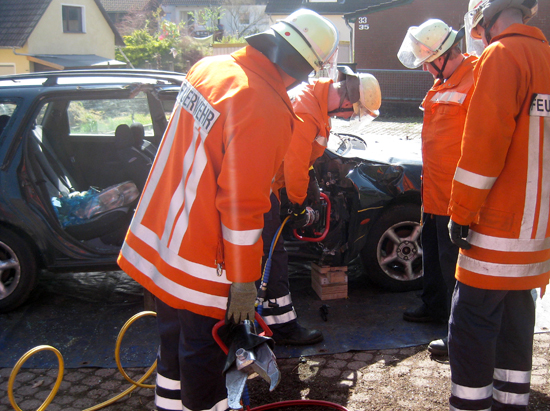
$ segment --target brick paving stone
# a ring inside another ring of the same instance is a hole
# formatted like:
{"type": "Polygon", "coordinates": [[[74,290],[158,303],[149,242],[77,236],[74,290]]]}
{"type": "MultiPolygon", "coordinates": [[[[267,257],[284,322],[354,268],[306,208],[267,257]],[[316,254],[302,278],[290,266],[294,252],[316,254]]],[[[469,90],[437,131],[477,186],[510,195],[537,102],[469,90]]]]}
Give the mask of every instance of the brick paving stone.
{"type": "MultiPolygon", "coordinates": [[[[345,367],[347,363],[346,361],[339,359],[337,360],[329,360],[326,365],[327,367],[340,369],[345,368],[345,367]]],[[[333,358],[337,358],[335,354],[333,358]]]]}
{"type": "Polygon", "coordinates": [[[353,359],[357,361],[362,361],[367,362],[372,360],[374,356],[373,355],[372,353],[366,352],[361,352],[353,355],[353,359]]]}
{"type": "Polygon", "coordinates": [[[347,364],[347,368],[351,369],[352,370],[358,370],[367,367],[368,364],[366,362],[362,361],[352,361],[347,364]]]}
{"type": "Polygon", "coordinates": [[[325,368],[320,371],[320,375],[326,377],[330,377],[328,378],[340,376],[341,372],[340,369],[336,368],[325,368]]]}

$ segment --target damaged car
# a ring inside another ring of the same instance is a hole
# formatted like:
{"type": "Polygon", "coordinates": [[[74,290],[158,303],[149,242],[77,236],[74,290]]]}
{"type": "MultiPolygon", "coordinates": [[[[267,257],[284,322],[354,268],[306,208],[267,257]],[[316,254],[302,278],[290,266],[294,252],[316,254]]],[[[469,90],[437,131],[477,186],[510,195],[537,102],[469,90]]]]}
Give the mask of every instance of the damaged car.
{"type": "Polygon", "coordinates": [[[36,283],[40,269],[55,272],[80,272],[118,269],[116,259],[172,110],[184,76],[177,73],[146,70],[76,70],[72,71],[44,72],[0,77],[0,224],[0,313],[12,310],[25,301],[36,283]]]}
{"type": "Polygon", "coordinates": [[[366,143],[361,137],[353,134],[331,132],[329,144],[323,155],[314,164],[315,172],[321,189],[326,198],[316,211],[319,216],[313,225],[302,230],[284,230],[285,246],[291,258],[317,261],[318,265],[345,266],[360,258],[365,273],[372,282],[387,290],[399,292],[420,289],[422,285],[422,251],[420,239],[421,197],[421,180],[422,164],[420,159],[405,159],[389,157],[383,161],[372,159],[366,143]]]}

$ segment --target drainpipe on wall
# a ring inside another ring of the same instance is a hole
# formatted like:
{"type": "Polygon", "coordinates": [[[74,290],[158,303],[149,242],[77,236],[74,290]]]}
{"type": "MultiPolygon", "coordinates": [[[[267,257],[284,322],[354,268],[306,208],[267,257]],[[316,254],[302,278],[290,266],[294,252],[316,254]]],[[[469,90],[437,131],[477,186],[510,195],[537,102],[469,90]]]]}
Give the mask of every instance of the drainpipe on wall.
{"type": "Polygon", "coordinates": [[[349,29],[350,33],[350,37],[349,56],[349,61],[350,63],[354,63],[354,38],[353,33],[354,35],[353,28],[349,23],[349,19],[345,17],[344,16],[345,24],[349,29]]]}

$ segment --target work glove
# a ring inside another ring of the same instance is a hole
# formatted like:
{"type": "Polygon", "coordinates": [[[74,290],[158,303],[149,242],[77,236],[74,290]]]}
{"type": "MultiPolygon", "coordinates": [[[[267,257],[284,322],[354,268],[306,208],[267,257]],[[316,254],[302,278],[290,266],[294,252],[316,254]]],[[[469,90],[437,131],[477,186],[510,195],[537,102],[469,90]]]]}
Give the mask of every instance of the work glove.
{"type": "Polygon", "coordinates": [[[228,307],[226,313],[226,322],[235,324],[239,324],[246,320],[254,321],[255,315],[255,303],[257,294],[257,290],[255,282],[247,282],[243,283],[233,282],[231,285],[228,300],[228,307]]]}
{"type": "Polygon", "coordinates": [[[308,224],[309,220],[309,216],[306,210],[305,205],[300,205],[295,203],[291,203],[289,210],[290,218],[287,222],[287,226],[291,228],[295,228],[295,229],[304,227],[308,224]]]}
{"type": "Polygon", "coordinates": [[[450,220],[448,226],[450,237],[452,243],[463,249],[467,250],[471,248],[471,244],[466,240],[469,230],[469,226],[465,225],[461,225],[456,223],[452,220],[450,220]]]}
{"type": "Polygon", "coordinates": [[[312,168],[309,172],[309,181],[307,191],[307,195],[306,199],[307,203],[311,205],[317,205],[320,201],[320,188],[316,176],[315,170],[312,168]]]}

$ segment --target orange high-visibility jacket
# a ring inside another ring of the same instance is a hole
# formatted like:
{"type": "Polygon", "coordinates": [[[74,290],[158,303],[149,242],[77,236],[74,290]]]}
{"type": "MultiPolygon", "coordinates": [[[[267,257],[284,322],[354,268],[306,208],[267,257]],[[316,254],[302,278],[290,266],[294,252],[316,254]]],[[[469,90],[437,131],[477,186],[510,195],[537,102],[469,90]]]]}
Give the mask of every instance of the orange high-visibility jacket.
{"type": "Polygon", "coordinates": [[[259,279],[261,270],[263,216],[270,208],[270,185],[290,142],[295,116],[283,82],[275,66],[260,51],[248,46],[231,55],[204,58],[190,69],[178,95],[176,104],[118,260],[120,267],[156,296],[172,307],[219,319],[224,317],[231,282],[250,282],[259,279]]]}
{"type": "Polygon", "coordinates": [[[423,177],[422,184],[422,196],[423,210],[427,213],[447,216],[453,178],[460,155],[461,142],[467,112],[473,90],[474,79],[473,70],[477,57],[468,55],[445,82],[437,79],[423,101],[424,116],[422,134],[423,177]]]}
{"type": "Polygon", "coordinates": [[[472,246],[470,250],[460,250],[456,278],[463,283],[482,289],[521,290],[545,286],[549,281],[550,262],[550,48],[542,32],[537,28],[515,23],[493,39],[480,58],[474,72],[476,83],[467,117],[462,146],[462,153],[454,179],[450,207],[452,221],[462,225],[471,225],[468,240],[472,246]]]}
{"type": "Polygon", "coordinates": [[[296,121],[290,145],[284,159],[283,163],[277,172],[272,187],[273,192],[278,195],[281,188],[286,186],[287,194],[290,201],[297,204],[302,204],[306,198],[309,179],[309,168],[324,152],[327,144],[331,127],[330,119],[328,115],[328,94],[330,85],[334,82],[330,79],[319,79],[300,87],[291,98],[295,114],[304,121],[296,121]]]}

